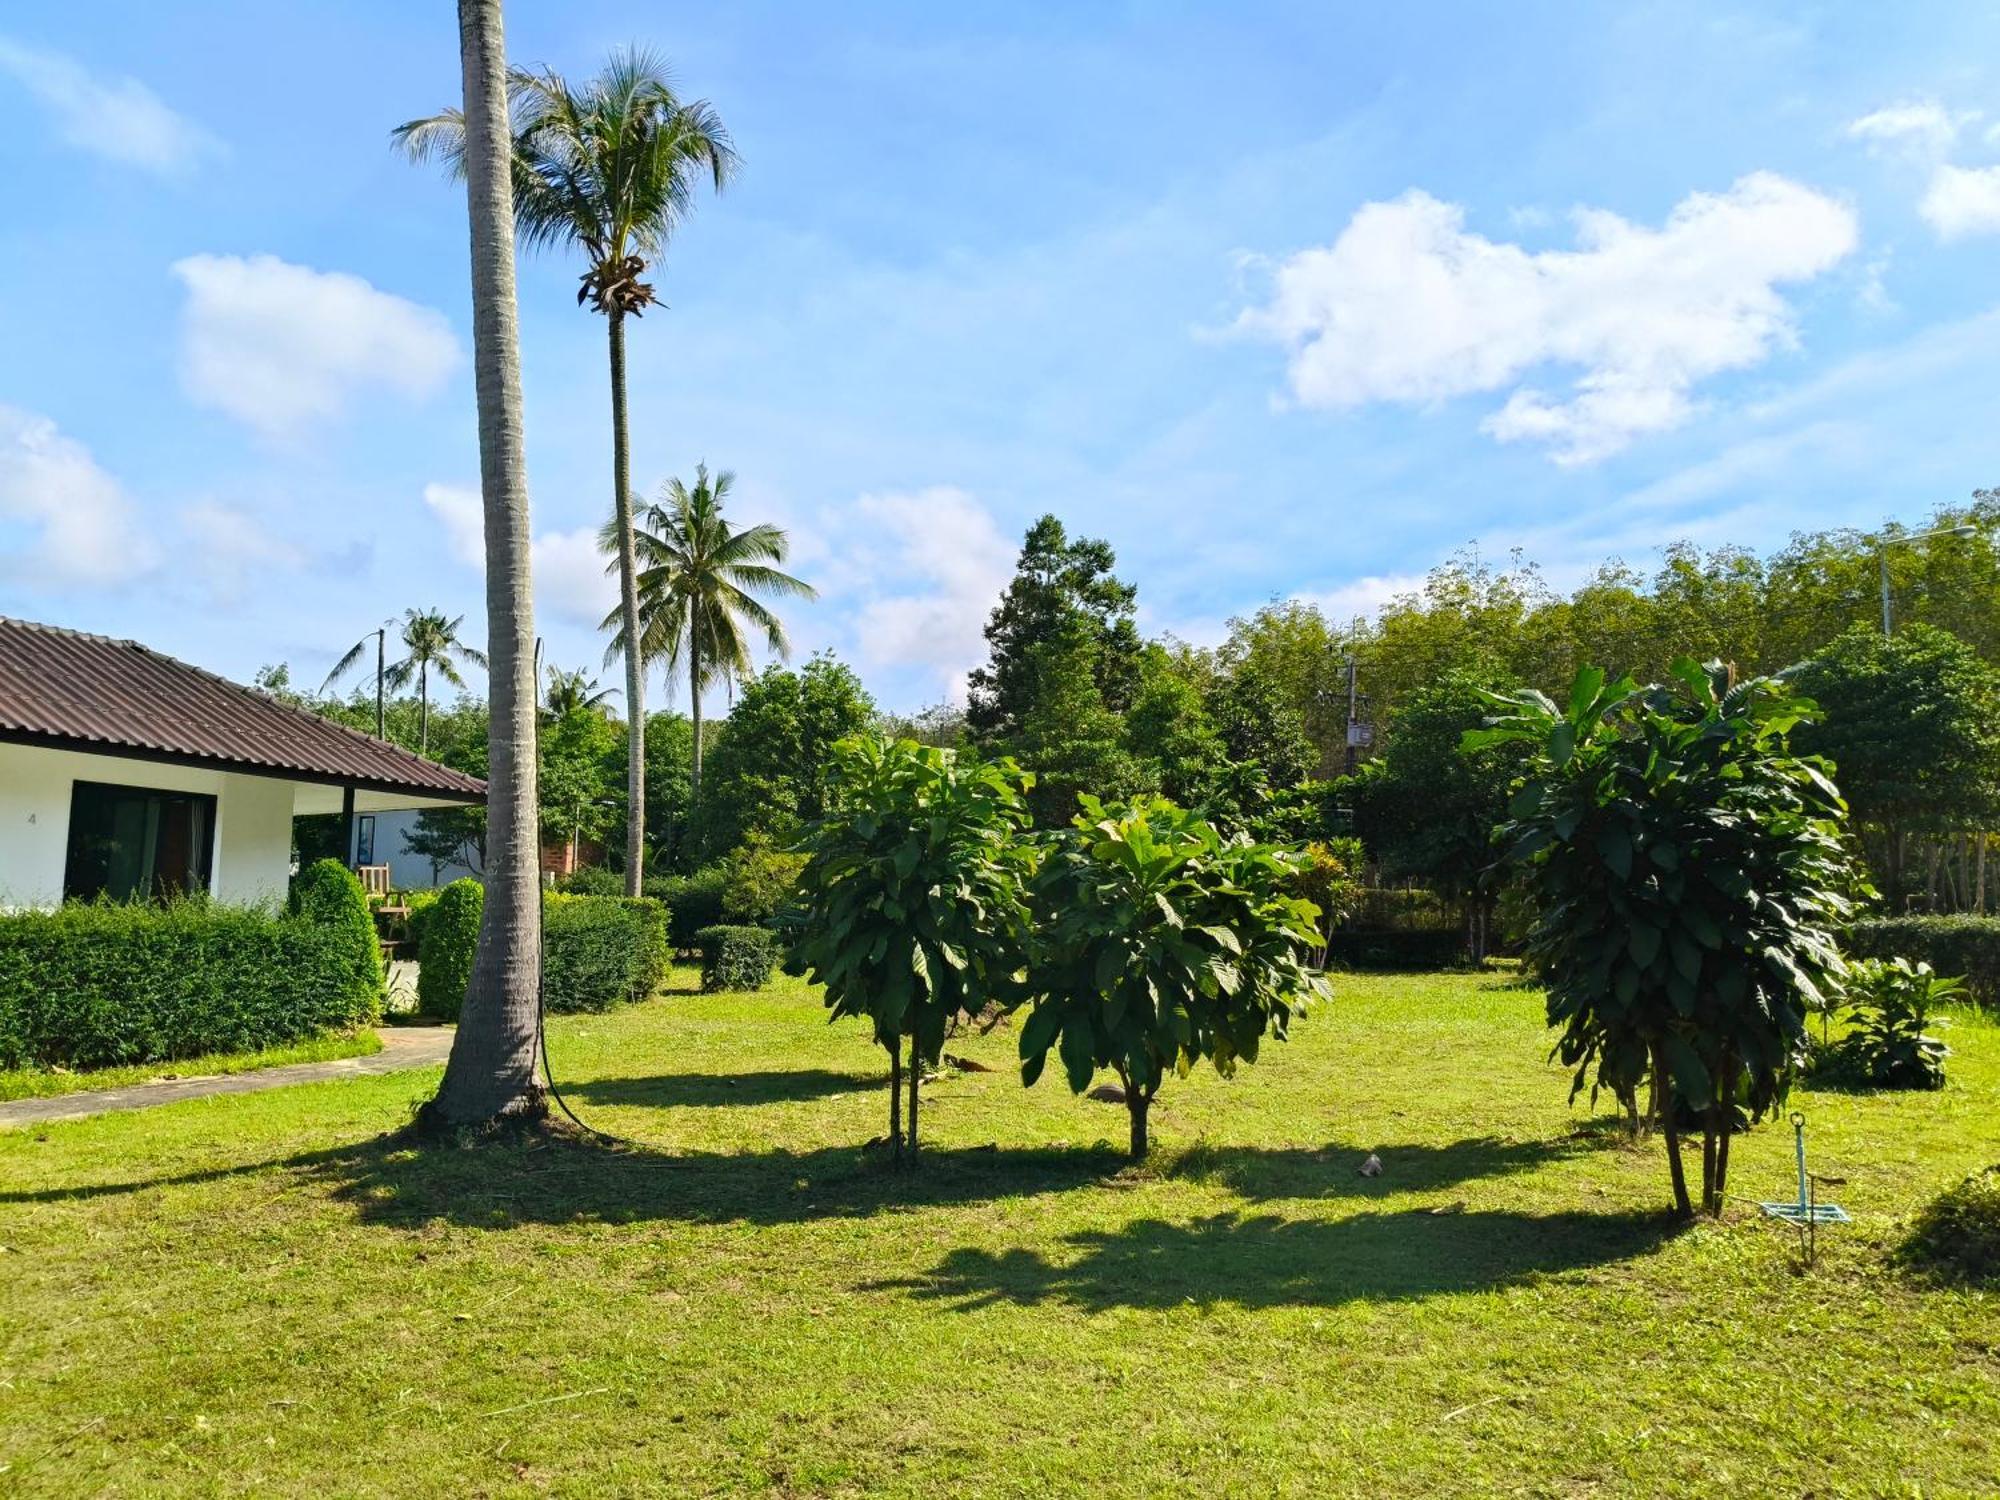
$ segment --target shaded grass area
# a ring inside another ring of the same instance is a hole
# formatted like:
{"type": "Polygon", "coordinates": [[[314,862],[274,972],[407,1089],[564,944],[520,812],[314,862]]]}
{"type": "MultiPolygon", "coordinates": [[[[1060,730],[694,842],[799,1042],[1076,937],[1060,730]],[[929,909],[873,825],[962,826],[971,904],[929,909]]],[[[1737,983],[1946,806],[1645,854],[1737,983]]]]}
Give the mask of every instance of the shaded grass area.
{"type": "Polygon", "coordinates": [[[120,1088],[166,1079],[238,1074],[266,1068],[371,1055],[382,1050],[382,1043],[374,1030],[337,1033],[251,1052],[207,1054],[182,1060],[79,1071],[25,1068],[0,1070],[0,1101],[57,1096],[78,1092],[120,1088]]]}
{"type": "MultiPolygon", "coordinates": [[[[591,1123],[646,1143],[634,1151],[564,1140],[421,1150],[401,1129],[437,1070],[295,1088],[57,1125],[0,1141],[0,1482],[24,1492],[790,1495],[1588,1493],[1987,1491],[2000,1465],[2000,1299],[1912,1282],[1895,1265],[1903,1218],[1937,1189],[2000,1155],[2000,1032],[1957,1019],[1952,1086],[1940,1094],[1800,1095],[1821,1169],[1842,1174],[1854,1228],[1821,1236],[1818,1268],[1801,1274],[1790,1235],[1747,1214],[1685,1231],[1666,1220],[1663,1164],[1564,1105],[1565,1078],[1546,1065],[1539,996],[1477,975],[1342,977],[1337,1000],[1235,1080],[1171,1080],[1156,1107],[1157,1159],[1137,1171],[1123,1161],[1124,1113],[1012,1075],[1010,1030],[950,1044],[1000,1072],[946,1072],[928,1088],[925,1159],[899,1172],[862,1146],[885,1128],[884,1057],[791,980],[759,995],[687,996],[553,1024],[550,1050],[570,1098],[591,1123]],[[1371,1150],[1385,1175],[1356,1175],[1371,1150]]],[[[1790,1137],[1764,1127],[1737,1142],[1741,1191],[1783,1195],[1790,1137]]]]}

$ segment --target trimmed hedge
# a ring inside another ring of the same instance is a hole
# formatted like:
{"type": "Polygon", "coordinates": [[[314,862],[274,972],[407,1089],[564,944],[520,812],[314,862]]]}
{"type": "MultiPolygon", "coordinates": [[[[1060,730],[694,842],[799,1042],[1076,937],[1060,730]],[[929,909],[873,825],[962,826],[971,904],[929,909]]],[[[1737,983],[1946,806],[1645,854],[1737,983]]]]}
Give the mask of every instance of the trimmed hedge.
{"type": "Polygon", "coordinates": [[[543,1003],[549,1012],[602,1011],[617,1003],[647,999],[657,990],[671,968],[666,909],[657,899],[552,895],[544,898],[543,945],[543,1003]]]}
{"type": "Polygon", "coordinates": [[[458,1020],[471,976],[483,911],[484,885],[468,877],[452,881],[423,912],[419,953],[418,1008],[421,1013],[448,1021],[458,1020]]]}
{"type": "Polygon", "coordinates": [[[696,936],[702,959],[701,987],[704,992],[743,991],[760,990],[767,984],[779,957],[777,940],[773,932],[764,927],[717,924],[703,928],[696,936]]]}
{"type": "Polygon", "coordinates": [[[558,892],[569,895],[622,897],[625,889],[624,877],[617,872],[603,866],[584,866],[557,880],[555,888],[558,892]]]}
{"type": "Polygon", "coordinates": [[[351,925],[189,900],[162,905],[98,903],[0,916],[0,1067],[59,1066],[77,1069],[170,1061],[205,1054],[258,1050],[373,1022],[379,1014],[381,982],[365,982],[351,925]]]}
{"type": "Polygon", "coordinates": [[[351,946],[356,983],[379,996],[385,993],[385,976],[375,920],[366,894],[357,876],[338,859],[321,859],[305,869],[294,883],[289,897],[290,914],[343,933],[351,946]]]}
{"type": "Polygon", "coordinates": [[[1330,935],[1326,947],[1326,961],[1358,968],[1404,971],[1428,970],[1455,967],[1466,962],[1465,934],[1460,930],[1372,931],[1339,930],[1330,935]]]}
{"type": "Polygon", "coordinates": [[[1844,947],[1849,957],[1890,959],[1900,957],[1929,963],[1937,975],[1963,977],[1973,1001],[1988,1008],[2000,1007],[2000,918],[1965,915],[1932,915],[1862,919],[1850,927],[1844,947]]]}
{"type": "Polygon", "coordinates": [[[687,952],[698,948],[698,934],[702,929],[722,922],[724,901],[728,886],[727,872],[719,866],[712,866],[688,875],[671,875],[650,878],[644,882],[645,896],[663,901],[667,908],[670,937],[676,951],[687,952]]]}

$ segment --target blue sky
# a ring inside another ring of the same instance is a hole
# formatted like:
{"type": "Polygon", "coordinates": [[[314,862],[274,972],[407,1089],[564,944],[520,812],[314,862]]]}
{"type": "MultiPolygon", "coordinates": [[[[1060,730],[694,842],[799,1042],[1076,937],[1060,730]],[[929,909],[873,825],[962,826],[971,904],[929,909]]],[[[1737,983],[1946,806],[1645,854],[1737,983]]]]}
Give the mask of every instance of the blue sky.
{"type": "MultiPolygon", "coordinates": [[[[1611,554],[1643,567],[1673,538],[1775,547],[1794,529],[1912,518],[2000,478],[2000,14],[1989,7],[927,5],[662,7],[514,0],[510,55],[581,76],[628,39],[667,53],[686,92],[715,102],[746,160],[740,182],[701,208],[656,279],[668,304],[632,336],[635,479],[644,492],[701,461],[736,470],[739,516],[783,522],[822,601],[788,609],[799,649],[836,648],[889,706],[916,707],[957,690],[1026,523],[1046,509],[1115,545],[1149,628],[1212,641],[1229,616],[1281,595],[1363,612],[1457,548],[1523,549],[1563,585],[1611,554]]],[[[239,678],[280,659],[310,682],[358,635],[409,604],[482,614],[479,571],[464,530],[476,476],[462,195],[389,153],[388,128],[453,100],[458,74],[450,4],[111,3],[0,16],[0,133],[11,202],[0,235],[0,612],[134,637],[239,678]]],[[[589,540],[610,499],[602,320],[576,310],[569,258],[528,256],[520,279],[541,627],[556,663],[596,662],[591,619],[611,598],[589,540]]]]}

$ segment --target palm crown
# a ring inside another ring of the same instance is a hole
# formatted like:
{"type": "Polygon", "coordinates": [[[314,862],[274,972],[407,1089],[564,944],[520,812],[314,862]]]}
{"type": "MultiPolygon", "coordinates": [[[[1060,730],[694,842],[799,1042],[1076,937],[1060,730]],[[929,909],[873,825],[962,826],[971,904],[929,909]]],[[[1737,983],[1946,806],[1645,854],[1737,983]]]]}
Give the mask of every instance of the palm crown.
{"type": "Polygon", "coordinates": [[[384,675],[389,686],[399,690],[415,679],[419,685],[420,711],[420,750],[428,752],[428,678],[432,671],[454,686],[465,686],[458,664],[458,657],[483,667],[488,663],[485,654],[458,638],[464,615],[448,619],[440,610],[406,609],[399,634],[407,655],[401,660],[388,665],[384,675]]]}

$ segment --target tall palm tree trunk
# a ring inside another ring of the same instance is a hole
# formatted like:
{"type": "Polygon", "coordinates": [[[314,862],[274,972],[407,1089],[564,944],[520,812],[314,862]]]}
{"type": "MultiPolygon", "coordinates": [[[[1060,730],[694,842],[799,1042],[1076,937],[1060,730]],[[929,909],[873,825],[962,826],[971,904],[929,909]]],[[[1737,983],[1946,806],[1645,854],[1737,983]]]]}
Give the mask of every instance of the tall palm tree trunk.
{"type": "Polygon", "coordinates": [[[428,662],[419,665],[420,703],[420,754],[428,755],[428,689],[427,680],[428,662]]]}
{"type": "MultiPolygon", "coordinates": [[[[689,629],[689,667],[691,702],[692,752],[689,816],[689,836],[699,825],[696,816],[699,806],[703,747],[702,743],[701,660],[699,640],[696,631],[689,629]]],[[[690,609],[692,621],[692,603],[690,609]]]]}
{"type": "Polygon", "coordinates": [[[530,531],[519,361],[505,52],[500,0],[459,0],[478,424],[485,535],[491,707],[485,904],[472,975],[443,1081],[427,1112],[435,1123],[455,1127],[539,1114],[545,1108],[535,1074],[541,952],[530,531]]]}
{"type": "Polygon", "coordinates": [[[625,642],[626,698],[628,718],[627,777],[628,812],[625,881],[628,897],[642,895],[645,823],[645,718],[643,697],[645,662],[639,644],[641,637],[631,489],[623,312],[614,307],[607,313],[612,408],[614,479],[614,515],[616,519],[621,609],[625,642]]]}

